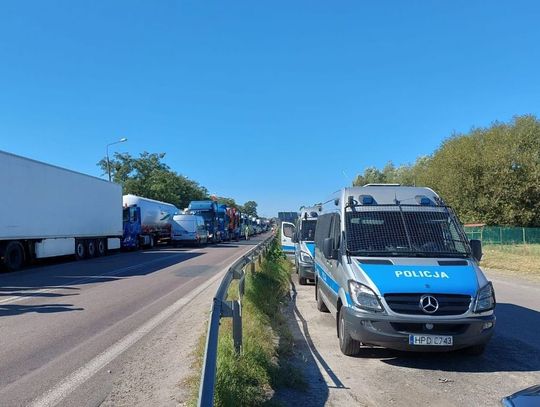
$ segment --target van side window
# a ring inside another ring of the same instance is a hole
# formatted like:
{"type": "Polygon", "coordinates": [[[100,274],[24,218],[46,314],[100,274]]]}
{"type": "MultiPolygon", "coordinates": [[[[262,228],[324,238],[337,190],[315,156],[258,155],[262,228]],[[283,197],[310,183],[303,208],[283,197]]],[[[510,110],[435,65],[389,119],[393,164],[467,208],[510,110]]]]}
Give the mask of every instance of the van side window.
{"type": "Polygon", "coordinates": [[[315,230],[315,235],[314,240],[317,247],[322,250],[323,246],[324,239],[331,236],[331,228],[332,218],[333,214],[324,214],[318,218],[315,230]]]}

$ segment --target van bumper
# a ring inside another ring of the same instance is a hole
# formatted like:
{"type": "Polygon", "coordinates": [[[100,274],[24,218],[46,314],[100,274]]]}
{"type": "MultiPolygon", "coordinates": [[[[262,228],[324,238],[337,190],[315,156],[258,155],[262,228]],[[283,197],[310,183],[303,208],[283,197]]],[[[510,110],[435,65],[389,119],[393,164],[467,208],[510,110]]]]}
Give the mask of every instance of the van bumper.
{"type": "Polygon", "coordinates": [[[313,264],[309,264],[299,263],[298,266],[298,271],[299,277],[308,279],[313,280],[315,280],[315,268],[313,264]]]}
{"type": "Polygon", "coordinates": [[[371,345],[404,351],[431,352],[447,352],[487,343],[493,334],[496,320],[495,315],[450,319],[439,319],[435,317],[422,319],[414,318],[397,318],[384,315],[367,315],[350,307],[344,307],[344,317],[346,326],[352,338],[366,345],[371,345]],[[453,346],[422,346],[409,344],[409,338],[410,334],[419,335],[440,335],[453,337],[453,346]],[[431,330],[426,328],[426,324],[434,324],[431,330]],[[491,323],[491,327],[485,328],[491,323]]]}

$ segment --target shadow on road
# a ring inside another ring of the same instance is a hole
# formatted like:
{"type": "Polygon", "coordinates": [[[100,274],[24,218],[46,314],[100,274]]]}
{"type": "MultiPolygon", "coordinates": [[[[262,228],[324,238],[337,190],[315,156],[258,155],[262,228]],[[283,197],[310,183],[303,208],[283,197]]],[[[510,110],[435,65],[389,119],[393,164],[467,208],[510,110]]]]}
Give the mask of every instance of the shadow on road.
{"type": "Polygon", "coordinates": [[[533,372],[540,371],[540,312],[513,304],[499,303],[496,310],[497,322],[495,333],[483,355],[479,357],[467,356],[460,352],[440,353],[418,353],[400,352],[377,348],[369,349],[360,357],[377,358],[383,362],[390,365],[418,369],[435,370],[459,372],[533,372]]]}
{"type": "Polygon", "coordinates": [[[0,275],[0,306],[3,297],[52,298],[76,295],[77,285],[111,282],[123,278],[147,275],[205,254],[205,252],[188,252],[180,250],[155,251],[147,252],[138,252],[121,256],[110,256],[83,261],[78,261],[24,270],[0,275]]]}
{"type": "Polygon", "coordinates": [[[0,305],[0,317],[12,316],[17,315],[29,313],[54,313],[74,311],[81,311],[85,309],[81,308],[74,308],[72,304],[54,304],[32,305],[8,304],[0,305]]]}
{"type": "Polygon", "coordinates": [[[303,391],[286,388],[279,389],[271,400],[280,403],[286,403],[286,405],[305,406],[325,406],[329,396],[329,387],[326,382],[319,369],[319,363],[332,382],[331,388],[344,389],[346,388],[338,377],[332,370],[317,350],[312,340],[307,322],[297,307],[296,302],[297,293],[295,285],[291,279],[291,300],[286,310],[284,310],[290,331],[294,339],[295,355],[291,363],[301,371],[308,386],[307,390],[303,391]]]}

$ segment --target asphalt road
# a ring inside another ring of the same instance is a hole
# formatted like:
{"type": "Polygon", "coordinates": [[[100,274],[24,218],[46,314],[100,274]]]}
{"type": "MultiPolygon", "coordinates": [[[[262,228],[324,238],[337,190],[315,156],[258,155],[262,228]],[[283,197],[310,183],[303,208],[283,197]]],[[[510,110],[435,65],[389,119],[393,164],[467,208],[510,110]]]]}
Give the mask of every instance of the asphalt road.
{"type": "MultiPolygon", "coordinates": [[[[194,249],[180,249],[161,247],[154,250],[115,254],[106,257],[78,262],[74,261],[38,266],[14,273],[0,274],[0,406],[98,405],[105,400],[111,389],[104,374],[113,366],[116,371],[121,371],[123,357],[135,346],[146,340],[155,329],[165,324],[212,283],[216,285],[226,267],[263,238],[259,237],[250,240],[194,249]]],[[[205,292],[207,302],[197,319],[206,320],[213,293],[205,292]]],[[[191,326],[184,326],[182,334],[190,336],[191,326]]],[[[192,336],[201,334],[193,331],[192,336]]]]}
{"type": "Polygon", "coordinates": [[[526,280],[517,276],[488,270],[487,274],[494,284],[498,303],[496,311],[497,323],[495,334],[482,357],[471,357],[458,352],[441,354],[399,352],[375,347],[358,357],[345,357],[339,350],[334,318],[329,314],[317,312],[314,299],[314,286],[301,286],[296,283],[293,292],[293,301],[289,309],[289,319],[296,346],[296,364],[302,369],[309,384],[307,392],[282,391],[277,393],[275,398],[287,405],[304,406],[410,406],[414,405],[431,406],[500,406],[500,398],[530,386],[540,384],[540,281],[526,280]]]}

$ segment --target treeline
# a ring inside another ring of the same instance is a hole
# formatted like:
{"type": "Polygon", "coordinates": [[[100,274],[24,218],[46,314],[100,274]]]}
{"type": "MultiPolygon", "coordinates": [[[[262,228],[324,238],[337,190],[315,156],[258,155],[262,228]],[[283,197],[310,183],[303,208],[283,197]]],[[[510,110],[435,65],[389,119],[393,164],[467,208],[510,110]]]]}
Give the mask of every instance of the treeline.
{"type": "Polygon", "coordinates": [[[403,185],[427,186],[438,192],[448,205],[454,208],[464,223],[485,223],[489,225],[540,227],[540,121],[533,115],[517,116],[509,123],[496,122],[486,128],[476,128],[465,134],[456,134],[445,140],[432,155],[418,158],[415,163],[396,166],[389,161],[383,169],[368,168],[354,180],[354,185],[364,185],[368,183],[399,183],[403,185]]]}
{"type": "MultiPolygon", "coordinates": [[[[174,204],[177,208],[182,209],[186,208],[190,201],[211,199],[208,190],[196,182],[172,170],[168,165],[164,163],[165,153],[156,153],[142,152],[138,158],[126,153],[115,153],[113,157],[109,162],[112,180],[122,185],[124,194],[133,194],[174,204]]],[[[257,202],[249,201],[243,205],[237,204],[233,198],[223,197],[218,197],[218,201],[234,207],[250,215],[257,216],[257,202]]],[[[98,164],[104,174],[108,173],[107,159],[103,158],[98,164]]]]}

